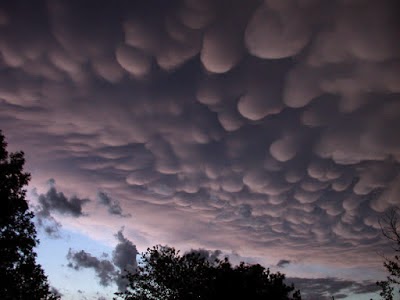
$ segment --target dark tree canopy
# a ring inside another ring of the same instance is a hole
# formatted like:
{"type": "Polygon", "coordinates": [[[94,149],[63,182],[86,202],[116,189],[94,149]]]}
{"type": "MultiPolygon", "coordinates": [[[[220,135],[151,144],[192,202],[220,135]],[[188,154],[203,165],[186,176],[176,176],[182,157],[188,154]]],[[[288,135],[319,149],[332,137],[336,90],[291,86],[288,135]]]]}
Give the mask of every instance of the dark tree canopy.
{"type": "Polygon", "coordinates": [[[51,293],[46,277],[40,265],[36,263],[36,254],[33,249],[38,243],[35,227],[32,221],[33,214],[29,209],[25,196],[26,192],[23,187],[28,184],[30,177],[28,173],[23,172],[23,168],[25,160],[23,152],[11,153],[9,154],[6,149],[7,144],[1,131],[0,132],[0,299],[59,299],[51,293]]]}
{"type": "Polygon", "coordinates": [[[199,253],[195,252],[181,255],[174,248],[163,246],[155,246],[142,255],[142,261],[136,273],[130,273],[127,277],[129,281],[129,286],[126,292],[116,294],[123,299],[138,300],[148,300],[153,299],[166,300],[215,299],[243,299],[256,300],[261,299],[288,300],[301,300],[300,291],[295,291],[293,286],[289,286],[284,283],[285,275],[280,273],[273,273],[258,264],[250,265],[242,263],[238,266],[233,267],[227,258],[220,260],[211,261],[199,253]]]}

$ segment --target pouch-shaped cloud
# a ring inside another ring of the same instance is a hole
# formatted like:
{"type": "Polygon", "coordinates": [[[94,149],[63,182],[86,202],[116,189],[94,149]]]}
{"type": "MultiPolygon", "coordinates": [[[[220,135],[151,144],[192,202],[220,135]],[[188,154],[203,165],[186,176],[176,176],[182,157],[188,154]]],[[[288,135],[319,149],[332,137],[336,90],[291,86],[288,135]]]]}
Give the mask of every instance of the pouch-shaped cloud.
{"type": "Polygon", "coordinates": [[[250,84],[248,88],[246,93],[238,100],[237,108],[241,115],[246,118],[255,121],[259,120],[267,116],[277,114],[281,112],[283,108],[277,88],[276,83],[272,82],[264,81],[266,82],[259,82],[256,84],[250,84]]]}
{"type": "Polygon", "coordinates": [[[244,123],[241,118],[239,114],[236,112],[229,112],[225,111],[227,112],[222,112],[218,114],[218,119],[222,127],[227,131],[234,131],[240,128],[244,123]]]}
{"type": "Polygon", "coordinates": [[[165,42],[165,49],[163,49],[157,53],[156,61],[161,68],[167,71],[171,71],[179,67],[192,58],[197,55],[200,50],[200,41],[195,40],[193,41],[188,41],[184,43],[176,41],[172,39],[167,39],[165,42]]]}
{"type": "Polygon", "coordinates": [[[390,162],[377,162],[373,163],[366,163],[360,166],[361,170],[359,174],[360,178],[358,182],[354,185],[353,190],[356,195],[365,195],[377,189],[384,188],[389,182],[393,180],[398,172],[397,167],[390,162]]]}
{"type": "Polygon", "coordinates": [[[208,25],[214,20],[215,16],[215,12],[213,2],[208,0],[202,1],[190,0],[186,0],[179,10],[178,15],[182,23],[189,28],[194,29],[200,29],[204,28],[208,25]]]}
{"type": "Polygon", "coordinates": [[[319,79],[319,74],[317,70],[307,67],[309,66],[298,65],[291,70],[287,76],[284,89],[283,97],[283,101],[287,106],[297,108],[305,106],[322,93],[320,90],[318,83],[319,79]]]}
{"type": "Polygon", "coordinates": [[[149,183],[158,179],[160,175],[156,172],[150,169],[141,169],[133,172],[128,175],[126,179],[126,182],[131,185],[143,185],[149,183]]]}
{"type": "Polygon", "coordinates": [[[310,177],[318,180],[322,182],[326,182],[334,180],[338,178],[342,175],[342,173],[339,167],[331,161],[329,160],[321,160],[315,159],[309,164],[307,168],[307,172],[310,177]]]}
{"type": "Polygon", "coordinates": [[[301,51],[309,41],[310,35],[310,30],[305,17],[301,15],[298,8],[294,8],[285,1],[289,5],[280,7],[271,6],[267,0],[265,3],[261,4],[254,13],[246,28],[245,37],[246,45],[250,53],[261,58],[268,59],[277,59],[295,55],[301,51]]]}
{"type": "Polygon", "coordinates": [[[143,52],[152,54],[156,52],[160,45],[160,40],[161,36],[160,33],[154,25],[144,21],[139,18],[129,19],[124,22],[123,27],[124,32],[125,36],[125,43],[128,45],[137,49],[141,49],[143,52]]]}
{"type": "Polygon", "coordinates": [[[316,192],[312,192],[306,191],[300,188],[296,190],[293,197],[301,203],[303,204],[308,203],[312,203],[318,200],[322,195],[322,193],[317,191],[316,192]]]}
{"type": "Polygon", "coordinates": [[[93,68],[98,75],[107,80],[113,83],[117,82],[122,79],[124,72],[122,67],[121,66],[116,60],[108,58],[104,58],[102,59],[98,59],[93,62],[92,63],[93,68]]]}
{"type": "Polygon", "coordinates": [[[216,73],[225,73],[234,67],[238,62],[241,57],[243,51],[242,46],[241,36],[236,33],[229,32],[233,29],[237,31],[237,28],[227,28],[222,24],[216,24],[205,32],[203,39],[203,44],[201,52],[201,60],[204,66],[208,71],[216,73]]]}
{"type": "Polygon", "coordinates": [[[299,142],[299,140],[297,140],[292,136],[287,135],[289,136],[284,136],[281,138],[273,142],[270,146],[269,150],[272,156],[277,160],[283,162],[293,159],[295,157],[299,147],[300,147],[299,142]]]}
{"type": "Polygon", "coordinates": [[[382,193],[378,193],[379,197],[376,197],[371,200],[370,205],[372,209],[378,212],[383,212],[387,210],[388,208],[399,205],[398,204],[398,200],[400,195],[400,177],[398,174],[397,177],[389,183],[387,187],[382,193]]]}
{"type": "Polygon", "coordinates": [[[133,75],[140,77],[146,75],[150,72],[151,68],[151,59],[144,53],[140,50],[126,45],[120,45],[116,50],[116,58],[121,67],[133,75]]]}
{"type": "Polygon", "coordinates": [[[206,77],[201,80],[198,84],[196,93],[196,97],[199,102],[208,106],[212,106],[221,103],[225,96],[225,93],[222,82],[216,78],[212,78],[206,77]]]}
{"type": "Polygon", "coordinates": [[[313,49],[308,60],[311,64],[316,65],[331,63],[337,63],[345,61],[350,61],[354,58],[369,61],[382,61],[397,56],[400,50],[400,45],[396,36],[396,7],[394,2],[389,1],[384,4],[381,2],[371,3],[369,6],[357,1],[355,2],[341,2],[338,6],[338,14],[333,26],[329,31],[322,31],[317,37],[313,45],[313,49]]]}
{"type": "Polygon", "coordinates": [[[323,158],[331,158],[337,162],[343,164],[356,163],[365,160],[383,160],[390,156],[397,158],[399,151],[397,146],[393,142],[392,131],[384,130],[389,124],[394,128],[398,128],[398,106],[389,100],[384,107],[373,110],[363,111],[365,113],[355,112],[351,118],[345,117],[339,122],[336,123],[324,130],[319,141],[315,145],[314,151],[323,158]]]}

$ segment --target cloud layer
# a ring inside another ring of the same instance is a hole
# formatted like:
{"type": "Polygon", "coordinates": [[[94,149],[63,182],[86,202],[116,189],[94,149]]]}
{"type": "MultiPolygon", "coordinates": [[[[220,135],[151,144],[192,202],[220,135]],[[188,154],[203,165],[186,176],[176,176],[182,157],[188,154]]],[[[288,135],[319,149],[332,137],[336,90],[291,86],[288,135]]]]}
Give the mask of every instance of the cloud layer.
{"type": "MultiPolygon", "coordinates": [[[[390,207],[398,204],[400,193],[400,143],[397,134],[400,128],[400,43],[398,37],[398,1],[273,1],[201,1],[191,0],[130,2],[122,1],[41,1],[33,3],[21,0],[0,5],[0,126],[15,148],[25,150],[34,185],[53,177],[82,197],[68,198],[53,188],[38,199],[44,215],[52,212],[81,216],[84,199],[98,193],[98,203],[115,215],[133,215],[128,226],[148,241],[241,251],[245,255],[266,255],[277,262],[282,259],[335,264],[339,252],[342,264],[375,265],[380,261],[369,259],[383,247],[378,221],[380,214],[390,207]]],[[[112,228],[114,218],[100,216],[92,201],[87,205],[88,223],[112,228]]]]}

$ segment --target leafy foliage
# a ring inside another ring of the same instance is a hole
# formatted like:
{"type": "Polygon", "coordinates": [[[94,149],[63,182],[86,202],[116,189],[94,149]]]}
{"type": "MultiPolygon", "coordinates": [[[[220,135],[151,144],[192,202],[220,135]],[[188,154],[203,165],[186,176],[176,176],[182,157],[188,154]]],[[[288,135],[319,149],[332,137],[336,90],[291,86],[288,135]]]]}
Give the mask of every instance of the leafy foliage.
{"type": "Polygon", "coordinates": [[[274,274],[260,265],[249,265],[242,262],[239,266],[233,267],[227,258],[220,260],[210,261],[199,253],[194,252],[182,255],[173,248],[165,246],[155,246],[142,255],[142,262],[139,266],[137,272],[128,274],[129,286],[128,290],[123,293],[117,293],[118,297],[128,300],[145,300],[158,299],[162,300],[197,299],[250,299],[301,300],[300,291],[294,291],[294,286],[289,286],[284,283],[285,275],[278,272],[274,274]]]}
{"type": "Polygon", "coordinates": [[[36,264],[36,254],[33,249],[38,243],[36,236],[36,231],[32,221],[33,213],[29,211],[28,203],[25,198],[26,191],[22,188],[29,183],[30,174],[22,172],[25,161],[23,152],[12,153],[10,154],[6,151],[7,144],[0,130],[0,299],[56,299],[60,298],[51,293],[47,281],[47,279],[40,265],[36,264]]]}

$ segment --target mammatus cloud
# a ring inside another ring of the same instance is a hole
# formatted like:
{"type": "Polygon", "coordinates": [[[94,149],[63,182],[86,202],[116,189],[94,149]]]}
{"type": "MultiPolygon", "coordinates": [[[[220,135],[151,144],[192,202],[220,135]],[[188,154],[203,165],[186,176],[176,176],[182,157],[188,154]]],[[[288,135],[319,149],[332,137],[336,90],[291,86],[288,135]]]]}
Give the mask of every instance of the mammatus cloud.
{"type": "Polygon", "coordinates": [[[67,255],[69,262],[68,267],[78,270],[81,268],[89,268],[94,270],[99,279],[99,283],[103,286],[107,286],[115,282],[121,292],[125,289],[128,282],[123,276],[128,272],[135,272],[137,265],[136,256],[138,253],[136,247],[132,242],[125,238],[121,230],[114,236],[118,239],[118,243],[113,251],[112,259],[108,259],[106,255],[100,258],[94,256],[83,250],[77,251],[77,252],[70,249],[67,255]]]}
{"type": "Polygon", "coordinates": [[[0,4],[0,125],[12,145],[26,151],[28,167],[34,171],[33,181],[56,175],[86,196],[104,190],[108,196],[89,203],[79,198],[68,198],[54,188],[41,197],[43,216],[56,213],[79,217],[87,213],[89,219],[96,219],[98,226],[112,227],[113,221],[94,208],[100,205],[112,215],[134,215],[137,222],[128,225],[152,240],[165,243],[242,252],[247,256],[272,256],[277,261],[284,257],[291,261],[322,262],[332,265],[376,266],[382,264],[375,252],[385,249],[378,222],[382,212],[397,204],[400,194],[400,142],[396,133],[400,130],[400,86],[398,1],[283,1],[201,1],[194,0],[110,2],[106,1],[39,1],[33,5],[22,0],[23,4],[0,4]]]}

